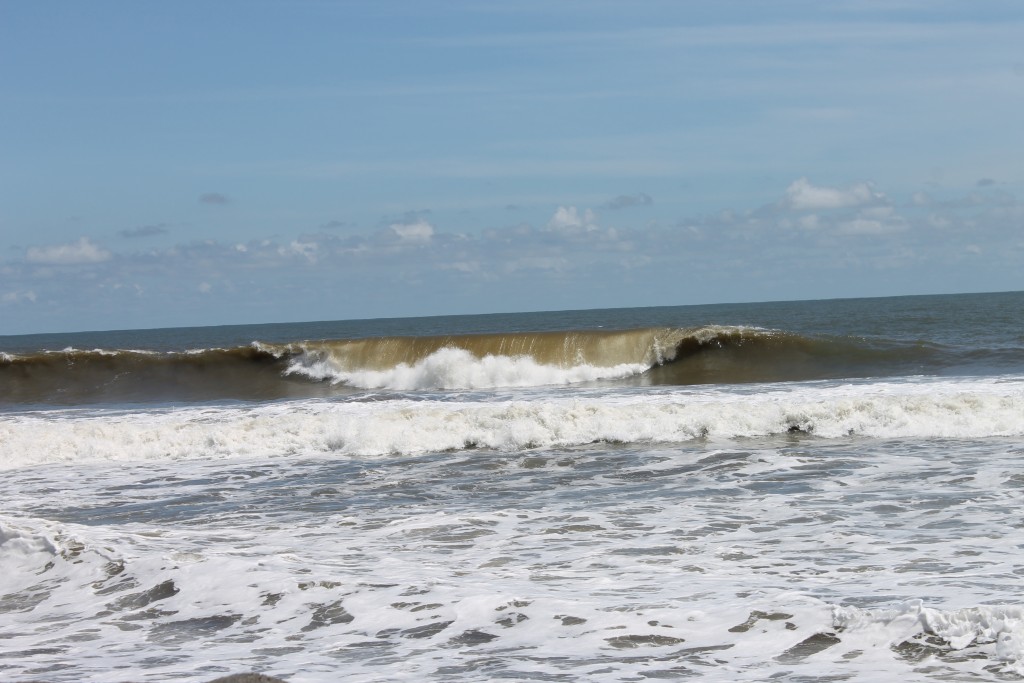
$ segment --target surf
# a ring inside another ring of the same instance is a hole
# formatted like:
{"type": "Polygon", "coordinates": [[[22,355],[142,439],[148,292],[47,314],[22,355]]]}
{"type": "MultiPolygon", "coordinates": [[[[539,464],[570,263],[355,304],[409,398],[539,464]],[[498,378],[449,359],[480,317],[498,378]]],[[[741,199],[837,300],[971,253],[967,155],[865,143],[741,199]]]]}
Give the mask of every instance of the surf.
{"type": "Polygon", "coordinates": [[[257,348],[287,362],[286,373],[336,385],[370,389],[419,390],[471,389],[572,384],[606,380],[645,385],[680,385],[790,381],[883,375],[936,365],[937,349],[928,345],[870,341],[860,338],[806,336],[780,330],[741,326],[710,325],[686,328],[661,327],[640,329],[406,337],[382,337],[365,339],[309,341],[286,344],[255,344],[257,348]]]}
{"type": "MultiPolygon", "coordinates": [[[[994,357],[984,349],[959,350],[933,343],[880,337],[800,334],[779,329],[734,325],[704,325],[693,327],[657,327],[421,336],[390,336],[252,343],[236,347],[175,350],[70,348],[0,354],[0,406],[166,403],[229,400],[255,401],[338,396],[365,390],[446,391],[616,383],[623,386],[687,386],[942,374],[966,359],[994,357]]],[[[1024,364],[1023,351],[999,349],[1010,365],[1024,364]]]]}
{"type": "Polygon", "coordinates": [[[206,459],[250,457],[380,457],[483,450],[500,452],[578,447],[596,443],[617,445],[673,444],[772,437],[818,439],[955,439],[1024,436],[1024,377],[951,381],[822,383],[814,382],[791,385],[758,385],[757,391],[692,389],[667,391],[600,389],[566,396],[554,388],[526,397],[392,398],[388,400],[353,399],[321,399],[236,406],[196,406],[145,411],[103,409],[38,411],[0,416],[0,469],[61,462],[206,459]]]}

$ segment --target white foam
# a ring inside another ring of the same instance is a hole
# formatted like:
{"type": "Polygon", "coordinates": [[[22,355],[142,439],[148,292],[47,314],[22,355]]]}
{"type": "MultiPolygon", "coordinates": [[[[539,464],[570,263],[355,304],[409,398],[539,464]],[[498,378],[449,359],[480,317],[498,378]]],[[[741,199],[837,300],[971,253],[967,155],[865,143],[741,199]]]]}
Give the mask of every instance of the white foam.
{"type": "MultiPolygon", "coordinates": [[[[994,680],[1021,670],[1019,455],[1016,440],[867,442],[800,438],[641,448],[594,447],[557,453],[445,454],[422,458],[197,460],[102,464],[7,471],[0,483],[4,605],[0,615],[8,678],[32,680],[47,666],[54,682],[100,679],[209,681],[215,674],[259,670],[307,683],[347,680],[438,680],[557,679],[612,681],[691,676],[710,681],[814,680],[841,672],[849,680],[994,680]],[[74,670],[56,668],[74,658],[74,670]]],[[[686,403],[706,411],[811,401],[898,400],[1006,397],[976,383],[931,382],[905,386],[764,388],[757,395],[625,391],[574,402],[582,415],[594,407],[661,410],[686,403]]],[[[300,402],[230,415],[252,418],[253,438],[274,439],[272,420],[300,412],[307,421],[287,422],[288,439],[363,415],[371,432],[391,409],[408,411],[389,428],[414,434],[430,416],[440,422],[457,403],[401,401],[400,405],[300,402]]],[[[67,423],[97,429],[105,419],[134,420],[168,438],[176,427],[200,453],[222,428],[235,439],[246,430],[220,409],[203,411],[145,414],[62,414],[67,423]]],[[[478,402],[471,409],[520,410],[531,422],[532,401],[478,402]]],[[[553,390],[540,404],[569,410],[553,390]]]]}
{"type": "Polygon", "coordinates": [[[920,600],[911,600],[893,607],[881,609],[865,609],[845,606],[835,608],[833,617],[836,628],[841,630],[846,638],[859,641],[856,646],[881,647],[889,648],[926,635],[935,637],[951,650],[963,650],[972,646],[983,649],[988,658],[1003,662],[1007,670],[1024,676],[1024,608],[1016,606],[984,606],[950,610],[945,610],[928,607],[920,600]]]}
{"type": "Polygon", "coordinates": [[[4,577],[4,593],[25,588],[16,584],[31,580],[58,552],[57,546],[49,536],[10,519],[0,517],[0,576],[4,577]]]}
{"type": "Polygon", "coordinates": [[[1024,388],[1019,383],[974,381],[801,387],[751,393],[749,386],[735,392],[591,392],[582,398],[562,398],[555,389],[527,400],[394,400],[374,402],[305,401],[248,407],[191,407],[139,413],[58,411],[0,416],[0,469],[52,462],[117,461],[304,455],[407,455],[472,448],[507,451],[531,448],[568,447],[601,441],[624,443],[680,443],[700,438],[723,439],[765,436],[798,430],[820,438],[868,437],[887,438],[972,438],[1024,435],[1024,388]]]}
{"type": "MultiPolygon", "coordinates": [[[[115,669],[135,680],[191,670],[190,682],[210,680],[205,662],[220,661],[237,671],[251,668],[263,652],[301,653],[272,659],[275,670],[315,683],[338,680],[339,673],[382,681],[405,675],[429,678],[442,667],[477,666],[497,656],[510,671],[614,681],[680,665],[705,672],[701,680],[765,680],[770,674],[815,677],[842,667],[856,681],[913,678],[915,666],[897,654],[904,643],[927,648],[941,673],[965,675],[996,664],[1001,673],[1024,673],[1024,609],[1017,606],[928,607],[919,598],[872,609],[842,606],[793,590],[779,590],[779,571],[805,591],[822,583],[800,573],[821,565],[770,544],[757,545],[749,530],[720,531],[703,540],[679,544],[676,526],[701,508],[648,506],[637,507],[633,526],[624,526],[626,511],[522,509],[465,514],[400,507],[370,511],[371,519],[336,514],[305,518],[295,526],[270,523],[250,528],[123,524],[100,527],[0,518],[0,563],[6,571],[4,589],[20,601],[22,616],[0,613],[0,628],[8,627],[10,650],[32,652],[43,643],[67,645],[90,633],[96,645],[81,651],[79,665],[94,676],[115,669]],[[177,627],[219,621],[215,635],[192,634],[187,654],[163,638],[177,627]],[[389,657],[358,657],[358,648],[369,641],[387,650],[389,657]],[[485,638],[460,647],[454,640],[470,634],[485,638]],[[750,556],[729,545],[729,538],[741,542],[750,556]],[[968,653],[963,662],[949,653],[968,653]]],[[[884,572],[850,583],[851,590],[878,594],[884,572]]],[[[703,521],[726,521],[730,514],[718,507],[703,521]]],[[[471,668],[454,680],[478,680],[471,668]]],[[[786,545],[785,529],[768,534],[786,545]]],[[[841,589],[840,574],[833,573],[828,584],[841,589]]],[[[40,664],[63,656],[42,652],[40,664]]],[[[742,503],[732,514],[752,512],[742,503]]]]}
{"type": "Polygon", "coordinates": [[[385,370],[349,369],[338,367],[331,358],[318,354],[303,354],[293,359],[286,372],[360,388],[401,390],[468,389],[561,385],[605,379],[617,379],[640,374],[650,367],[642,364],[621,364],[610,367],[601,367],[584,364],[569,367],[541,364],[527,356],[511,357],[487,355],[479,359],[467,350],[455,348],[442,348],[412,365],[404,363],[385,370]]]}

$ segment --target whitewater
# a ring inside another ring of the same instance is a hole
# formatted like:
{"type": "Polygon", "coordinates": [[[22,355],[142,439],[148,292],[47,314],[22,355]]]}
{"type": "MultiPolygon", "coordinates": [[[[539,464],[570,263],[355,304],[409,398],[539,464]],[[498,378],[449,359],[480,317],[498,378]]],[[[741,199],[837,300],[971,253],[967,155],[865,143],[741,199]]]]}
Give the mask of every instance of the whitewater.
{"type": "Polygon", "coordinates": [[[1024,674],[1024,528],[1019,513],[1024,496],[1024,294],[1000,294],[349,322],[0,338],[0,679],[15,681],[207,681],[232,672],[259,671],[293,682],[427,680],[620,681],[648,679],[858,681],[1019,680],[1024,674]]]}

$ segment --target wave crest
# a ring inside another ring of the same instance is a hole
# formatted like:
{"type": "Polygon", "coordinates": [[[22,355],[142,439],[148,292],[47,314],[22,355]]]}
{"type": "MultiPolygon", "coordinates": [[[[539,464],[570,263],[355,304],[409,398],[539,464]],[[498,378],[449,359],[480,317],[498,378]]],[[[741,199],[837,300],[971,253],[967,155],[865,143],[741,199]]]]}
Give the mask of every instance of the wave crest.
{"type": "Polygon", "coordinates": [[[708,349],[718,349],[777,337],[780,333],[755,328],[707,326],[698,328],[648,328],[608,331],[604,330],[423,337],[387,337],[352,340],[309,341],[280,345],[254,343],[254,348],[288,361],[286,373],[358,388],[404,390],[471,389],[557,385],[631,377],[708,349]]]}
{"type": "Polygon", "coordinates": [[[607,379],[617,379],[637,375],[650,367],[641,363],[627,363],[606,367],[585,364],[566,367],[539,363],[530,356],[485,356],[479,359],[469,351],[461,348],[442,348],[412,364],[402,363],[387,369],[340,368],[330,359],[318,354],[304,354],[292,360],[285,373],[367,389],[415,390],[430,389],[475,389],[501,387],[524,387],[544,385],[560,385],[607,379]]]}

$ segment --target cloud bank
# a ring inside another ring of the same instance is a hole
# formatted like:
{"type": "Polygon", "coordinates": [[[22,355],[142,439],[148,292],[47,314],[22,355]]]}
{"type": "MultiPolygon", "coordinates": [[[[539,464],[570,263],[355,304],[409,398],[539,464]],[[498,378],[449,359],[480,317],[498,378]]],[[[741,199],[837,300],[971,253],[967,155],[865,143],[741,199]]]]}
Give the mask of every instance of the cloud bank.
{"type": "Polygon", "coordinates": [[[196,311],[205,311],[204,325],[252,320],[329,319],[489,311],[499,300],[512,310],[527,310],[879,295],[911,281],[918,292],[1012,289],[1024,267],[1024,204],[1004,189],[984,187],[942,197],[917,193],[900,202],[866,182],[837,186],[816,185],[800,177],[783,188],[774,203],[754,209],[732,208],[711,215],[684,217],[672,223],[629,220],[630,213],[598,214],[594,209],[566,202],[542,212],[523,208],[533,220],[487,226],[472,231],[445,229],[456,214],[435,213],[429,222],[422,212],[384,221],[381,228],[360,233],[327,229],[232,241],[211,238],[156,248],[110,251],[87,237],[65,244],[29,246],[18,256],[0,264],[5,290],[0,292],[0,305],[11,311],[40,311],[80,327],[194,324],[196,311]]]}

